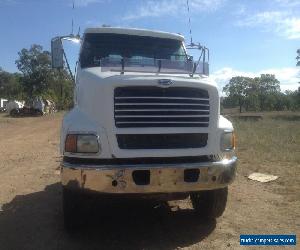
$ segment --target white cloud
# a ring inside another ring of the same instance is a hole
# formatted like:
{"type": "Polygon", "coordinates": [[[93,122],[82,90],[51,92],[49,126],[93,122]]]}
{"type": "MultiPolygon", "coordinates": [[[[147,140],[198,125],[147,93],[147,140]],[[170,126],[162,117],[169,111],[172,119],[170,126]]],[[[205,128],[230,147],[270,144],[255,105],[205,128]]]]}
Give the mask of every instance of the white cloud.
{"type": "Polygon", "coordinates": [[[98,3],[100,3],[104,1],[102,0],[69,0],[69,3],[70,1],[72,5],[74,1],[74,4],[75,8],[78,7],[85,7],[91,4],[98,3]]]}
{"type": "MultiPolygon", "coordinates": [[[[152,0],[146,0],[148,1],[143,1],[141,5],[136,9],[122,18],[125,20],[132,20],[139,19],[147,17],[158,17],[166,15],[170,16],[178,16],[183,14],[187,12],[186,0],[162,0],[158,1],[152,0]]],[[[189,3],[191,13],[195,11],[200,12],[209,12],[217,10],[222,4],[226,0],[190,0],[189,3]]]]}
{"type": "Polygon", "coordinates": [[[261,75],[262,74],[274,74],[276,78],[280,81],[281,91],[290,90],[296,90],[299,86],[298,82],[300,81],[300,73],[299,68],[294,67],[274,69],[267,69],[256,72],[239,71],[229,67],[225,67],[212,73],[210,77],[216,82],[218,87],[221,92],[223,90],[222,89],[229,81],[232,77],[239,76],[244,76],[253,78],[261,75]]]}
{"type": "MultiPolygon", "coordinates": [[[[101,3],[105,1],[110,1],[108,0],[64,0],[67,5],[73,6],[73,2],[75,8],[78,7],[85,7],[91,4],[97,3],[101,3]]],[[[23,1],[21,0],[0,0],[0,4],[13,4],[20,3],[23,1]]]]}
{"type": "Polygon", "coordinates": [[[243,5],[238,5],[236,9],[236,10],[233,11],[233,15],[236,16],[240,16],[245,15],[245,14],[247,10],[245,6],[243,5]]]}
{"type": "Polygon", "coordinates": [[[298,0],[277,0],[275,1],[283,7],[295,7],[300,5],[300,1],[298,0]]]}
{"type": "Polygon", "coordinates": [[[280,36],[284,37],[288,39],[300,39],[300,17],[296,16],[295,17],[291,11],[267,11],[263,12],[259,12],[253,15],[249,15],[245,18],[237,22],[237,25],[243,27],[262,27],[266,31],[270,32],[274,32],[280,36]]]}

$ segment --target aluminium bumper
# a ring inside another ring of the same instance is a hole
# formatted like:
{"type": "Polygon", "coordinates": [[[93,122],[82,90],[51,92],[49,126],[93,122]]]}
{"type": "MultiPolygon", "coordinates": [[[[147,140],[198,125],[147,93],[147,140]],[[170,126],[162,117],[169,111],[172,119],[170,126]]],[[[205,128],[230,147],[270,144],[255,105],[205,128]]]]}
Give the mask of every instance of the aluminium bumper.
{"type": "Polygon", "coordinates": [[[93,165],[77,164],[62,162],[62,185],[68,188],[87,191],[94,191],[109,194],[134,194],[157,193],[172,193],[189,192],[214,189],[222,188],[228,186],[234,179],[236,170],[237,160],[236,156],[231,158],[219,161],[211,162],[186,163],[174,164],[156,164],[114,165],[93,165]],[[137,184],[133,177],[139,170],[142,175],[146,172],[149,176],[149,184],[137,184]],[[196,178],[199,173],[198,178],[196,178]]]}

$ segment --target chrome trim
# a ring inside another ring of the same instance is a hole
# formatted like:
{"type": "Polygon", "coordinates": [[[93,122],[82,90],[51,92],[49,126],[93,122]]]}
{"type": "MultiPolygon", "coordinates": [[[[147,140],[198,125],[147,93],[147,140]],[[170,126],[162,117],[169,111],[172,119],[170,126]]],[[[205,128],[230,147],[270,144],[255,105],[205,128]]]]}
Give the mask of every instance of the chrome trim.
{"type": "Polygon", "coordinates": [[[194,98],[184,97],[164,97],[148,96],[140,96],[134,97],[136,96],[132,96],[130,97],[113,97],[116,99],[146,99],[144,98],[153,99],[164,99],[181,100],[203,100],[207,101],[210,99],[208,98],[198,98],[192,97],[194,98]]]}
{"type": "Polygon", "coordinates": [[[174,85],[174,81],[170,79],[159,79],[158,82],[159,86],[162,87],[168,87],[172,85],[173,83],[174,85]]]}
{"type": "Polygon", "coordinates": [[[76,168],[93,169],[100,170],[119,169],[129,168],[132,169],[134,168],[139,169],[160,168],[190,168],[220,166],[225,166],[231,165],[237,162],[237,158],[238,157],[234,156],[230,159],[225,159],[218,161],[207,162],[185,163],[181,163],[159,164],[126,164],[121,165],[111,164],[102,165],[84,164],[76,164],[72,163],[62,162],[62,167],[72,168],[76,168]]]}
{"type": "Polygon", "coordinates": [[[183,163],[177,164],[139,164],[117,165],[100,165],[78,164],[73,164],[62,161],[62,184],[69,188],[93,191],[110,194],[117,193],[159,193],[188,192],[215,189],[228,186],[234,179],[236,170],[237,159],[235,156],[230,159],[224,159],[220,161],[210,162],[183,163]],[[149,185],[139,185],[135,184],[132,177],[132,173],[137,170],[150,170],[151,180],[149,185]],[[183,177],[185,169],[200,169],[200,174],[198,182],[185,182],[183,177]],[[117,185],[111,185],[114,180],[117,185]]]}
{"type": "Polygon", "coordinates": [[[136,118],[136,117],[140,118],[157,117],[210,117],[207,115],[147,115],[149,116],[141,115],[126,115],[120,114],[122,115],[115,115],[115,117],[123,117],[127,118],[131,117],[136,118]]]}
{"type": "Polygon", "coordinates": [[[149,124],[153,123],[157,124],[166,123],[170,123],[174,124],[172,123],[183,124],[181,123],[185,124],[190,123],[194,124],[192,123],[201,124],[208,124],[209,122],[193,121],[162,121],[164,122],[160,121],[129,121],[119,122],[119,121],[115,123],[117,124],[132,123],[132,124],[145,123],[149,124]]]}
{"type": "MultiPolygon", "coordinates": [[[[194,109],[185,109],[187,110],[183,109],[158,109],[160,108],[155,109],[151,108],[152,109],[114,109],[117,111],[183,111],[181,112],[190,111],[198,111],[209,112],[210,110],[194,109]]],[[[137,105],[141,105],[140,103],[137,105]]]]}
{"type": "Polygon", "coordinates": [[[210,106],[209,104],[193,103],[174,103],[170,102],[166,103],[159,102],[161,103],[148,103],[144,102],[146,103],[140,102],[137,103],[133,102],[128,102],[126,103],[115,103],[115,106],[137,105],[151,105],[149,106],[154,105],[168,105],[172,106],[177,105],[184,106],[182,105],[193,106],[205,106],[209,107],[210,106]]]}

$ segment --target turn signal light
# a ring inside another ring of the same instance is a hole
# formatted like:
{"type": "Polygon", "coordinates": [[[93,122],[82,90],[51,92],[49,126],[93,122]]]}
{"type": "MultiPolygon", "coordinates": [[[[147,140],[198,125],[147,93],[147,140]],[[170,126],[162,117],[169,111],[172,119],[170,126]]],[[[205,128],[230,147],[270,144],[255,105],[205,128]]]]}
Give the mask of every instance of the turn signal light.
{"type": "Polygon", "coordinates": [[[73,134],[68,134],[66,138],[65,145],[65,151],[67,152],[76,153],[77,151],[77,135],[73,134]]]}

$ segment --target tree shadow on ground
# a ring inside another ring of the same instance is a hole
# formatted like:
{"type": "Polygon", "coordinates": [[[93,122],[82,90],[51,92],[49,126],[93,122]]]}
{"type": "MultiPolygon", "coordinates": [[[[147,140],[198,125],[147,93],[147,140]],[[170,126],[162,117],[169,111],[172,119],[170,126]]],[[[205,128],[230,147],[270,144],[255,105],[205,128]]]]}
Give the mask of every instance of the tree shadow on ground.
{"type": "Polygon", "coordinates": [[[214,229],[216,225],[216,220],[210,220],[202,221],[196,217],[191,209],[180,209],[176,211],[171,211],[170,207],[166,205],[154,206],[150,203],[129,201],[125,204],[121,203],[117,206],[112,207],[108,206],[104,207],[95,202],[89,203],[92,207],[86,215],[86,220],[83,228],[71,233],[66,232],[63,227],[63,223],[61,205],[61,188],[59,182],[46,187],[43,191],[15,197],[12,201],[2,206],[2,210],[0,213],[0,249],[70,249],[74,250],[79,249],[172,249],[191,245],[199,242],[209,235],[214,229]]]}

